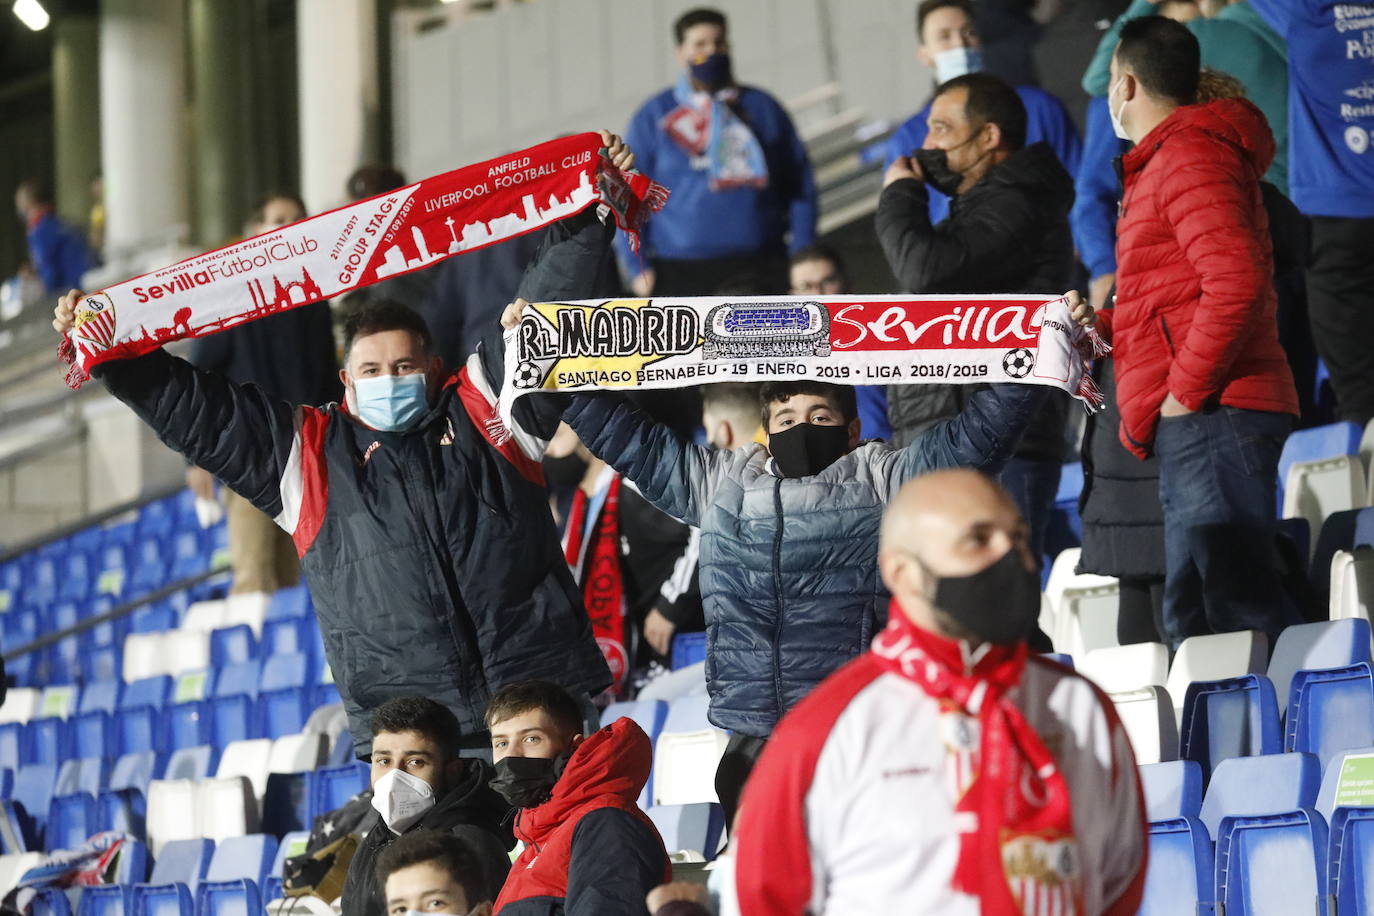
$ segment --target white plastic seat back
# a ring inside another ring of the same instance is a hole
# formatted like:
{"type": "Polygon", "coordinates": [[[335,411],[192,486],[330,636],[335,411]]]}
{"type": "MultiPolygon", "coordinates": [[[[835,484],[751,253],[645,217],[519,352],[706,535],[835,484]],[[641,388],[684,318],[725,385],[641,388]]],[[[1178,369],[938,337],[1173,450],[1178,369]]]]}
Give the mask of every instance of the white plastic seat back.
{"type": "Polygon", "coordinates": [[[175,631],[149,633],[136,633],[125,636],[123,653],[122,674],[126,683],[149,677],[173,673],[170,668],[169,640],[175,631]]]}
{"type": "Polygon", "coordinates": [[[259,813],[260,805],[253,786],[245,776],[230,776],[202,781],[196,784],[197,796],[197,815],[196,822],[199,836],[218,841],[258,832],[260,820],[259,813]]]}
{"type": "Polygon", "coordinates": [[[1076,577],[1075,569],[1081,556],[1081,548],[1074,547],[1065,549],[1058,554],[1052,563],[1050,573],[1047,579],[1044,593],[1051,603],[1055,614],[1060,611],[1060,598],[1070,580],[1076,577]]]}
{"type": "MultiPolygon", "coordinates": [[[[1289,470],[1284,486],[1283,518],[1306,518],[1313,533],[1320,531],[1323,521],[1334,512],[1364,507],[1369,504],[1369,488],[1363,465],[1358,455],[1345,455],[1316,461],[1295,463],[1289,470]]],[[[1318,540],[1314,537],[1311,542],[1314,549],[1318,540]]]]}
{"type": "Polygon", "coordinates": [[[267,773],[299,773],[312,771],[326,761],[330,745],[327,736],[312,732],[284,736],[273,741],[268,758],[267,773]]]}
{"type": "Polygon", "coordinates": [[[312,732],[332,736],[337,733],[340,720],[344,722],[346,727],[346,713],[341,702],[318,707],[312,712],[303,728],[303,732],[312,732]]]}
{"type": "Polygon", "coordinates": [[[1119,585],[1115,578],[1084,574],[1072,577],[1059,597],[1055,633],[1052,639],[1057,650],[1078,658],[1095,649],[1118,646],[1117,625],[1119,613],[1119,585]]]}
{"type": "Polygon", "coordinates": [[[262,592],[231,594],[225,601],[223,626],[248,625],[253,629],[255,636],[261,636],[262,625],[271,603],[271,594],[262,592]]]}
{"type": "Polygon", "coordinates": [[[713,728],[689,732],[663,733],[657,740],[654,766],[653,805],[682,805],[709,802],[719,803],[714,783],[715,772],[728,744],[728,735],[720,729],[713,728]]]}
{"type": "Polygon", "coordinates": [[[1167,683],[1169,659],[1168,648],[1164,644],[1151,642],[1094,649],[1085,654],[1077,666],[1079,672],[1095,682],[1100,688],[1109,693],[1130,692],[1153,686],[1163,686],[1167,683]]]}
{"type": "Polygon", "coordinates": [[[1374,418],[1366,424],[1358,449],[1359,456],[1366,472],[1368,484],[1367,491],[1370,505],[1374,505],[1374,418]]]}
{"type": "Polygon", "coordinates": [[[1374,619],[1374,548],[1359,548],[1354,551],[1337,551],[1333,556],[1330,575],[1331,596],[1329,609],[1331,619],[1354,618],[1374,619]]]}
{"type": "Polygon", "coordinates": [[[166,673],[175,675],[183,672],[210,668],[210,634],[206,632],[178,630],[168,632],[166,648],[169,654],[166,673]]]}
{"type": "Polygon", "coordinates": [[[1148,687],[1140,690],[1110,695],[1132,745],[1137,763],[1154,763],[1177,759],[1179,737],[1173,701],[1168,690],[1160,687],[1148,687]]]}
{"type": "Polygon", "coordinates": [[[194,602],[186,610],[179,627],[180,631],[190,631],[207,633],[228,625],[225,621],[226,617],[226,601],[222,599],[194,602]]]}
{"type": "Polygon", "coordinates": [[[41,691],[35,688],[27,688],[11,687],[6,694],[4,702],[0,707],[0,723],[9,723],[13,722],[24,723],[35,717],[40,703],[41,691]]]}
{"type": "Polygon", "coordinates": [[[199,838],[200,834],[197,822],[197,782],[193,780],[154,780],[149,785],[147,798],[146,821],[146,830],[149,847],[155,857],[159,855],[164,845],[174,840],[199,838]]]}
{"type": "Polygon", "coordinates": [[[1182,707],[1188,686],[1192,681],[1210,681],[1231,678],[1250,673],[1264,674],[1267,669],[1268,644],[1266,635],[1257,631],[1238,631],[1234,632],[1188,637],[1179,647],[1169,673],[1167,687],[1175,705],[1177,720],[1181,723],[1182,707]]]}
{"type": "Polygon", "coordinates": [[[216,778],[244,777],[249,780],[256,798],[261,799],[265,791],[269,762],[273,743],[272,739],[252,739],[232,742],[225,747],[216,770],[216,778]]]}
{"type": "Polygon", "coordinates": [[[16,886],[24,874],[29,870],[42,864],[46,857],[42,852],[25,852],[0,856],[0,896],[6,894],[16,886]]]}

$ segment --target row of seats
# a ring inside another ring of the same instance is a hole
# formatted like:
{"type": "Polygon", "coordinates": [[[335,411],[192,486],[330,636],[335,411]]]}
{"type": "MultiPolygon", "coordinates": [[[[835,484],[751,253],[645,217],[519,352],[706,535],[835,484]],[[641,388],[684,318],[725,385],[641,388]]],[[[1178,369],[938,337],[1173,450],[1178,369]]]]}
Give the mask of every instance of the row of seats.
{"type": "Polygon", "coordinates": [[[1300,913],[1366,913],[1374,890],[1374,746],[1341,752],[1323,768],[1314,754],[1290,753],[1229,759],[1219,765],[1204,789],[1204,771],[1194,760],[1142,765],[1140,771],[1150,825],[1149,866],[1141,915],[1219,912],[1282,916],[1300,913]]]}

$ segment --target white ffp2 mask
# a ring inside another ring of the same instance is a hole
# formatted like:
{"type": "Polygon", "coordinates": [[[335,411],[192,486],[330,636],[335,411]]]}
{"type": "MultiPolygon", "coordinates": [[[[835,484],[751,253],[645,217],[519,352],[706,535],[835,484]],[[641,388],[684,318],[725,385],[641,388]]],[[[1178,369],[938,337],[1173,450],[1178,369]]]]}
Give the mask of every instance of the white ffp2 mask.
{"type": "Polygon", "coordinates": [[[422,816],[434,806],[435,800],[433,789],[426,781],[398,769],[392,769],[376,781],[373,790],[372,806],[378,811],[387,827],[394,833],[399,835],[419,821],[422,816]]]}

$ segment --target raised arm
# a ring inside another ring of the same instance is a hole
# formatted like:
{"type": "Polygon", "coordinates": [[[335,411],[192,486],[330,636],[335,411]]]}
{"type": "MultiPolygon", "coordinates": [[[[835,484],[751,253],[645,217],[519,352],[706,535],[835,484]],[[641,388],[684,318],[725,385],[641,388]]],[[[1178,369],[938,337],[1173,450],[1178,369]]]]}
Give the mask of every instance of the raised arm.
{"type": "Polygon", "coordinates": [[[616,393],[573,394],[571,405],[563,416],[589,450],[635,483],[643,497],[665,513],[690,525],[700,527],[701,517],[711,502],[717,484],[726,471],[728,453],[704,448],[681,438],[667,426],[656,423],[616,393]]]}

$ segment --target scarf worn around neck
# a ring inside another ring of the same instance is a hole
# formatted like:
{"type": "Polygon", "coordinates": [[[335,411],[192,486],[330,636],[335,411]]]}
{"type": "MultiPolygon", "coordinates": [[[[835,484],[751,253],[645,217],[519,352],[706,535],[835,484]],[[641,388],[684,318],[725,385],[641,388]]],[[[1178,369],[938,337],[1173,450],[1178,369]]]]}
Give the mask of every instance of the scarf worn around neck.
{"type": "Polygon", "coordinates": [[[937,636],[912,624],[894,599],[887,627],[873,643],[873,654],[886,669],[913,682],[942,704],[942,715],[959,717],[952,733],[964,736],[966,747],[950,749],[967,760],[955,808],[955,821],[960,832],[960,851],[953,882],[956,890],[979,898],[984,916],[1032,916],[1082,913],[1082,894],[1068,785],[1055,760],[1009,695],[1023,677],[1028,651],[1023,642],[1011,647],[989,645],[966,656],[963,644],[937,636]]]}
{"type": "Polygon", "coordinates": [[[738,87],[730,86],[712,93],[693,89],[687,74],[683,74],[674,88],[674,98],[679,104],[662,119],[661,126],[671,139],[693,158],[704,157],[712,191],[741,187],[763,188],[767,186],[769,178],[768,168],[761,144],[751,129],[735,112],[733,106],[739,96],[738,87]]]}

